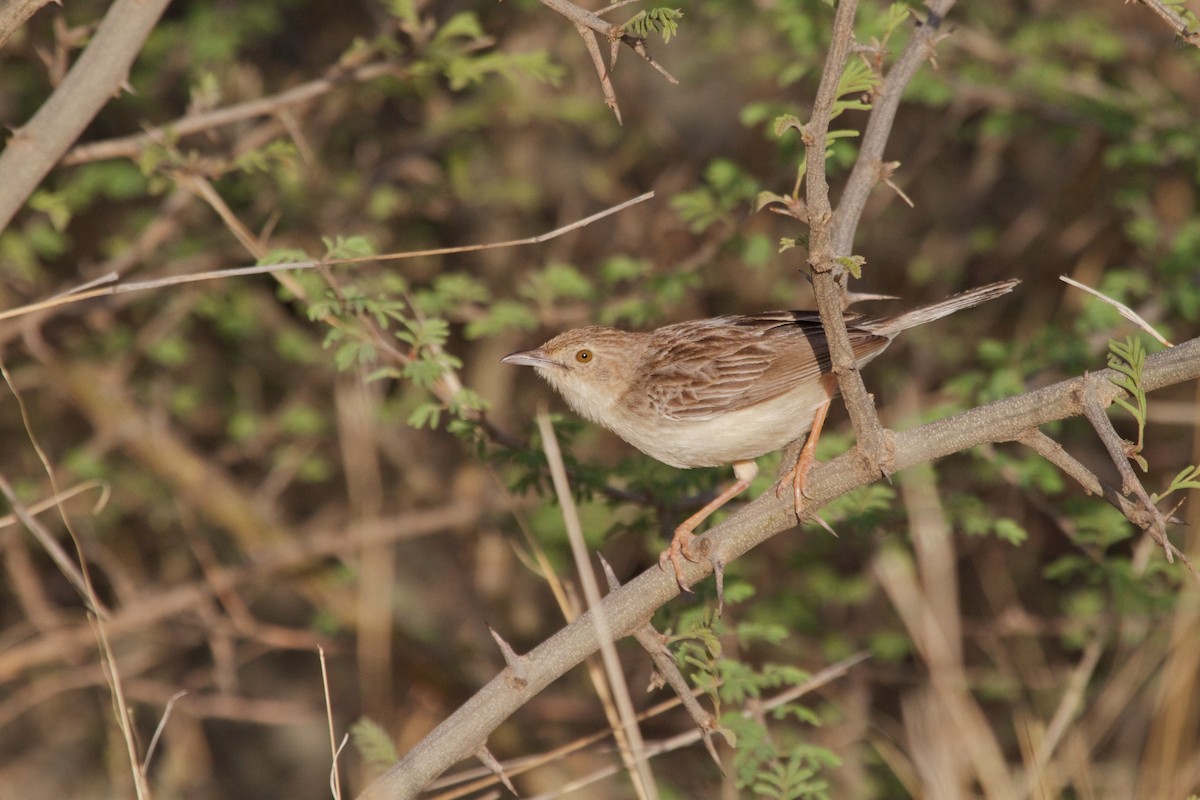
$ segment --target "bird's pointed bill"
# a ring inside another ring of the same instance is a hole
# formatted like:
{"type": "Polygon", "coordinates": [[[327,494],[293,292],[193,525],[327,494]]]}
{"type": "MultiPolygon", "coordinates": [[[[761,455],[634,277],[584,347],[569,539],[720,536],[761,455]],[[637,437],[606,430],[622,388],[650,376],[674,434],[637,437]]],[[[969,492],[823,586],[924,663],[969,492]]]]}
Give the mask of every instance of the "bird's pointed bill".
{"type": "Polygon", "coordinates": [[[506,356],[501,359],[501,363],[537,367],[553,367],[557,366],[556,362],[547,357],[544,351],[539,348],[531,350],[515,352],[506,356]]]}

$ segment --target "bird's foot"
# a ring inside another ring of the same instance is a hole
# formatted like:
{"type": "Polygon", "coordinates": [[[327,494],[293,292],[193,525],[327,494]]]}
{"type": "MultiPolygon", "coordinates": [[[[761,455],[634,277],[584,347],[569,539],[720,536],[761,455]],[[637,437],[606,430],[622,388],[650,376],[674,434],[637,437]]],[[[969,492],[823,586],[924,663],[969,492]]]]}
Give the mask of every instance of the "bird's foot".
{"type": "Polygon", "coordinates": [[[801,453],[799,458],[791,470],[782,477],[776,487],[776,496],[780,497],[786,484],[791,483],[794,505],[794,512],[798,522],[803,520],[803,513],[806,505],[805,501],[809,496],[806,491],[806,487],[808,475],[812,468],[817,462],[812,452],[806,447],[801,453]]]}
{"type": "Polygon", "coordinates": [[[673,568],[677,582],[683,592],[690,592],[691,588],[684,578],[683,573],[683,559],[694,562],[699,561],[693,552],[692,543],[697,537],[688,529],[681,526],[676,530],[669,547],[660,554],[659,561],[660,569],[666,570],[668,562],[673,568]]]}

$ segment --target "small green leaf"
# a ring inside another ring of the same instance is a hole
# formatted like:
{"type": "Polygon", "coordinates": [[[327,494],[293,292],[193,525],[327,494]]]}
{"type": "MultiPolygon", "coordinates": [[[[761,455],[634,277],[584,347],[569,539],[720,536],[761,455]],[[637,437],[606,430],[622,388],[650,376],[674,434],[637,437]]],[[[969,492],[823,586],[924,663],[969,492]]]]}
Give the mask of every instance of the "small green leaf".
{"type": "Polygon", "coordinates": [[[419,429],[427,427],[434,428],[438,426],[442,409],[439,405],[433,402],[426,402],[417,406],[411,413],[407,420],[407,424],[412,427],[419,429]]]}
{"type": "Polygon", "coordinates": [[[352,739],[364,762],[374,766],[387,767],[398,761],[399,757],[390,736],[383,727],[369,718],[363,717],[351,727],[351,733],[352,739]]]}
{"type": "Polygon", "coordinates": [[[1013,520],[1008,518],[1000,518],[995,521],[993,529],[997,537],[1014,545],[1018,545],[1024,542],[1029,536],[1024,528],[1013,520]]]}

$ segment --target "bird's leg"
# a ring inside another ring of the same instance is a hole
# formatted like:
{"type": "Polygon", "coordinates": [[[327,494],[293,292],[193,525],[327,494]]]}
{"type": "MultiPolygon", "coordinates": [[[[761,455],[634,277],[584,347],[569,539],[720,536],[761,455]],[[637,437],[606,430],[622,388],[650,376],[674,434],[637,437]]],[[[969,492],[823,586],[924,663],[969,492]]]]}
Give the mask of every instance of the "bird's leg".
{"type": "Polygon", "coordinates": [[[668,562],[672,565],[680,588],[684,591],[691,591],[684,579],[682,569],[682,559],[697,561],[691,551],[691,543],[696,538],[693,532],[704,520],[732,499],[747,489],[758,472],[758,466],[754,460],[734,462],[733,467],[736,481],[698,511],[683,522],[676,529],[670,545],[660,556],[659,562],[660,568],[665,569],[668,562]]]}
{"type": "Polygon", "coordinates": [[[809,432],[804,445],[795,464],[790,472],[781,480],[777,490],[777,494],[787,480],[791,479],[794,497],[794,509],[797,519],[801,518],[804,506],[805,486],[808,474],[812,467],[816,462],[815,452],[817,443],[829,410],[832,398],[827,398],[817,409],[809,432]]]}

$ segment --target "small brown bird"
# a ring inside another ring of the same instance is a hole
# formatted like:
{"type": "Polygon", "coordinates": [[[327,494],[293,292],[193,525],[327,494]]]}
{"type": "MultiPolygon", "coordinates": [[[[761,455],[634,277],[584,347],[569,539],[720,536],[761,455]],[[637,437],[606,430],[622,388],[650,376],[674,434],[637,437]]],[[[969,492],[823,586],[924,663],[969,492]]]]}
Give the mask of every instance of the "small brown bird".
{"type": "MultiPolygon", "coordinates": [[[[670,546],[660,557],[660,567],[671,562],[680,586],[686,590],[680,558],[693,559],[690,546],[696,526],[748,486],[759,470],[754,460],[810,433],[791,475],[797,514],[802,510],[804,480],[814,461],[816,443],[830,403],[838,390],[823,329],[816,311],[775,311],[746,316],[730,316],[682,322],[641,334],[592,325],[562,333],[535,349],[504,356],[503,363],[531,366],[560,393],[577,413],[606,427],[644,453],[672,467],[691,468],[732,464],[737,481],[677,527],[670,546]]],[[[1009,280],[980,287],[892,317],[874,318],[847,312],[845,319],[853,352],[860,367],[881,353],[898,333],[1009,293],[1020,281],[1009,280]]]]}

